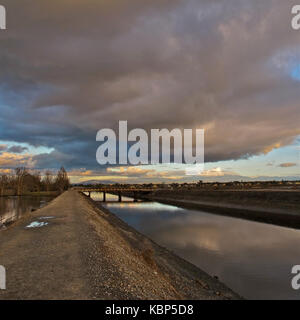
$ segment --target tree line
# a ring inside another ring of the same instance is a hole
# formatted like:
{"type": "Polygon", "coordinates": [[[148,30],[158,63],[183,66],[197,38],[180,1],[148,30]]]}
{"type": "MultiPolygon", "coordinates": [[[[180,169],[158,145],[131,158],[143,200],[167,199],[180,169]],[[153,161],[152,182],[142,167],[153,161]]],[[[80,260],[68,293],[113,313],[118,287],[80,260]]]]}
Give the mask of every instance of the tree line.
{"type": "Polygon", "coordinates": [[[24,167],[17,167],[12,174],[0,174],[0,196],[2,196],[9,192],[19,196],[25,193],[34,192],[48,192],[55,191],[62,192],[68,189],[70,185],[70,182],[66,171],[63,166],[57,173],[53,173],[52,171],[48,170],[42,175],[40,171],[33,171],[28,169],[24,167]]]}

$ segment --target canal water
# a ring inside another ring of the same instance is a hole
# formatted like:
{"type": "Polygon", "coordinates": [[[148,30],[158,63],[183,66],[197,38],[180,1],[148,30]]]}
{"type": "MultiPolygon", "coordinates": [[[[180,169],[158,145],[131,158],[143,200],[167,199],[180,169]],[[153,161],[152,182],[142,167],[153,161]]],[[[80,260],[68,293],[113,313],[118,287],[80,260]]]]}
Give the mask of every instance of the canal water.
{"type": "MultiPolygon", "coordinates": [[[[200,211],[183,209],[154,202],[144,203],[116,203],[104,204],[107,208],[136,229],[149,237],[159,244],[169,249],[213,276],[218,276],[221,281],[236,292],[248,299],[300,299],[300,291],[293,290],[291,286],[292,275],[291,270],[294,265],[300,265],[300,230],[297,230],[244,220],[235,218],[220,216],[200,211]]],[[[108,200],[117,199],[112,196],[108,200]]],[[[101,200],[95,196],[94,200],[101,200]]]]}
{"type": "Polygon", "coordinates": [[[54,197],[37,196],[33,197],[29,196],[20,197],[14,196],[9,197],[0,197],[0,223],[6,224],[17,220],[26,214],[34,210],[41,208],[54,198],[54,197]]]}

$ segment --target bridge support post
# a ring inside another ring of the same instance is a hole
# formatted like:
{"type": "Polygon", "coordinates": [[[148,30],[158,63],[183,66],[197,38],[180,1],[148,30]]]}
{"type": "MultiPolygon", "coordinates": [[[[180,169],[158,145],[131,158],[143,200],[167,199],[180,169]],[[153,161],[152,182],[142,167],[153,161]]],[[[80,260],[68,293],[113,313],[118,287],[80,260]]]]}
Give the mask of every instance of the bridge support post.
{"type": "Polygon", "coordinates": [[[133,199],[134,202],[138,202],[137,195],[137,194],[135,191],[133,194],[134,201],[133,199]]]}
{"type": "Polygon", "coordinates": [[[103,192],[103,202],[106,202],[106,192],[103,192]]]}
{"type": "Polygon", "coordinates": [[[88,197],[91,197],[91,192],[88,192],[88,197]]]}
{"type": "Polygon", "coordinates": [[[118,201],[121,202],[122,202],[122,196],[120,191],[118,194],[118,201]]]}

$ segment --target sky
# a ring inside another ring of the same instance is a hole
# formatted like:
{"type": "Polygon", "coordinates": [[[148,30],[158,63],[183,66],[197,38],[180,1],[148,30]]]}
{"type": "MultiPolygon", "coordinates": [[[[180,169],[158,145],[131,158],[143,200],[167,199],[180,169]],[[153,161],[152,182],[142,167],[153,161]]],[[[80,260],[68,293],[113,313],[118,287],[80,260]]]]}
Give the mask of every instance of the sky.
{"type": "Polygon", "coordinates": [[[173,182],[251,180],[262,179],[300,179],[300,32],[291,28],[291,9],[295,2],[290,0],[52,0],[0,0],[7,10],[7,30],[0,30],[0,173],[7,173],[18,165],[43,171],[47,169],[55,170],[62,165],[66,167],[73,182],[96,180],[104,182],[173,182]],[[127,120],[130,128],[142,128],[148,131],[153,128],[205,129],[205,169],[202,174],[191,176],[185,174],[186,166],[177,164],[130,166],[100,166],[95,159],[99,144],[96,140],[97,131],[103,128],[117,129],[119,120],[127,120]]]}

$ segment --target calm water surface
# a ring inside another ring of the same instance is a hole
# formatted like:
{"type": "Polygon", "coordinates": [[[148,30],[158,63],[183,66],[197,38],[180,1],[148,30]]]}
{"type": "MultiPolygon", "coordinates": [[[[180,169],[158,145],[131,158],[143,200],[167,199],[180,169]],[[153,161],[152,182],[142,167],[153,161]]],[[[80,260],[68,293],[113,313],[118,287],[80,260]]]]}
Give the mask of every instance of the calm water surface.
{"type": "MultiPolygon", "coordinates": [[[[291,269],[293,265],[300,264],[300,231],[287,228],[216,215],[194,210],[189,210],[157,203],[110,203],[105,205],[107,208],[129,224],[161,245],[173,251],[180,256],[201,268],[211,275],[217,275],[221,281],[238,293],[249,299],[300,299],[300,291],[294,291],[291,287],[291,269]]],[[[96,196],[94,200],[100,200],[96,196]]],[[[116,198],[110,196],[110,200],[116,198]]]]}
{"type": "Polygon", "coordinates": [[[36,197],[27,196],[21,197],[16,197],[12,196],[10,197],[0,197],[0,222],[4,223],[8,223],[16,220],[33,210],[39,209],[45,205],[55,197],[44,197],[46,196],[36,197]]]}

